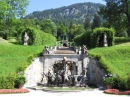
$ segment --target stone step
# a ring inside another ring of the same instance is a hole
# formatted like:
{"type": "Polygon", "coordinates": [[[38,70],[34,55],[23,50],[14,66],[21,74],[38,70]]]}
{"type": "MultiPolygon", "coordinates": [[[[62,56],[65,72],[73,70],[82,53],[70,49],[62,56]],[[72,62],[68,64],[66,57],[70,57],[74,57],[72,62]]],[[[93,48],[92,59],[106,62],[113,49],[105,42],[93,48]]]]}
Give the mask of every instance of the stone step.
{"type": "Polygon", "coordinates": [[[58,50],[54,51],[54,54],[77,54],[73,51],[69,50],[58,50]]]}
{"type": "Polygon", "coordinates": [[[72,48],[66,47],[62,47],[57,50],[53,52],[55,53],[53,54],[76,54],[74,50],[72,48]]]}

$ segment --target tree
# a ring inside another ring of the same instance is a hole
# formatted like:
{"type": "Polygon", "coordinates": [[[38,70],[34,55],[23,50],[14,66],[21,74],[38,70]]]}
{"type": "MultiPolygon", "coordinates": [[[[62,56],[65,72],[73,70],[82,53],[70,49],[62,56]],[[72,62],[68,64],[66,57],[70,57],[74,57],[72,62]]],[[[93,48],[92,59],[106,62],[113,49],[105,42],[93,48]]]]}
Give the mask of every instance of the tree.
{"type": "Polygon", "coordinates": [[[17,18],[23,17],[25,15],[25,11],[28,4],[28,0],[1,0],[0,3],[0,18],[3,23],[1,24],[4,26],[3,29],[1,29],[4,35],[6,35],[6,39],[7,37],[7,35],[10,31],[12,24],[13,20],[17,18]]]}
{"type": "Polygon", "coordinates": [[[94,17],[92,25],[92,29],[93,29],[97,28],[101,26],[101,20],[98,14],[95,14],[94,17]]]}
{"type": "Polygon", "coordinates": [[[55,23],[51,20],[49,19],[47,19],[43,21],[41,25],[41,28],[44,32],[49,33],[56,37],[57,37],[57,27],[55,23]]]}
{"type": "MultiPolygon", "coordinates": [[[[8,11],[10,8],[8,4],[7,4],[5,0],[0,0],[0,35],[4,35],[4,34],[5,32],[3,30],[5,26],[6,25],[2,25],[4,24],[4,19],[8,13],[8,11]]],[[[5,37],[6,36],[4,36],[4,37],[5,37]]]]}
{"type": "Polygon", "coordinates": [[[64,24],[63,22],[59,22],[59,26],[57,28],[57,39],[59,36],[60,38],[62,34],[67,34],[68,32],[67,33],[67,28],[64,24]]]}
{"type": "Polygon", "coordinates": [[[84,23],[84,29],[87,30],[91,29],[91,24],[90,15],[87,15],[84,23]]]}
{"type": "Polygon", "coordinates": [[[75,24],[74,23],[71,27],[71,29],[69,29],[69,34],[68,32],[69,38],[69,40],[73,40],[75,36],[80,35],[82,33],[86,32],[86,30],[85,30],[83,25],[75,24]]]}
{"type": "Polygon", "coordinates": [[[127,28],[130,29],[130,0],[103,0],[106,2],[106,6],[102,6],[100,9],[99,15],[100,13],[113,27],[114,25],[114,29],[116,27],[117,30],[121,28],[125,28],[123,29],[127,28]]]}
{"type": "Polygon", "coordinates": [[[79,35],[86,32],[86,30],[85,30],[83,25],[78,25],[76,30],[75,28],[74,35],[79,35]]]}

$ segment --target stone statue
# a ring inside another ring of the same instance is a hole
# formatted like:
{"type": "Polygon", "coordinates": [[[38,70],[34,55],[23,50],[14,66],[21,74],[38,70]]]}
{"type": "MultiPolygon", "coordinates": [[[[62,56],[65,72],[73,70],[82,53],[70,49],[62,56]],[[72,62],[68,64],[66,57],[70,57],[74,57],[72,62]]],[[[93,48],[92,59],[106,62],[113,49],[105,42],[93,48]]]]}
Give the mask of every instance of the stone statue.
{"type": "Polygon", "coordinates": [[[104,37],[104,47],[108,46],[107,40],[107,36],[105,32],[104,37]]]}
{"type": "Polygon", "coordinates": [[[45,45],[44,52],[42,53],[46,54],[50,54],[49,48],[46,46],[45,45]]]}
{"type": "Polygon", "coordinates": [[[88,53],[88,49],[87,49],[86,45],[83,45],[82,50],[83,55],[84,54],[88,53]]]}
{"type": "Polygon", "coordinates": [[[25,31],[24,40],[24,45],[28,45],[29,36],[28,36],[26,32],[25,31]]]}

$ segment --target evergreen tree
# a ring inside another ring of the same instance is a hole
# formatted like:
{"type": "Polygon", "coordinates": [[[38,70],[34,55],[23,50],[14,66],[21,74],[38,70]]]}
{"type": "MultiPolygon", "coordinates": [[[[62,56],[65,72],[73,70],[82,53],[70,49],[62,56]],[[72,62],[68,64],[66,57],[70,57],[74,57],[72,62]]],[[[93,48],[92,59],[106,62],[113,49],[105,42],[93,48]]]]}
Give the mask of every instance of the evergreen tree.
{"type": "Polygon", "coordinates": [[[95,14],[94,17],[92,25],[92,29],[93,29],[97,28],[101,26],[101,20],[98,14],[95,14]]]}

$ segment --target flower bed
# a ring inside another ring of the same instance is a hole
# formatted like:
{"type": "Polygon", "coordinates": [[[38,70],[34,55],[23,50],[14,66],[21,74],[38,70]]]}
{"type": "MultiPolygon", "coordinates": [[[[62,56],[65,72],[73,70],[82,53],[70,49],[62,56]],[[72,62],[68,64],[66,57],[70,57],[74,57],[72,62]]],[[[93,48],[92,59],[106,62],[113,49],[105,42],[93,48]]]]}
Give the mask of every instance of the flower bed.
{"type": "Polygon", "coordinates": [[[104,93],[111,94],[124,95],[130,95],[130,90],[126,91],[120,91],[117,89],[108,89],[104,90],[104,93]]]}
{"type": "Polygon", "coordinates": [[[0,94],[5,94],[18,93],[26,93],[30,91],[26,89],[0,89],[0,94]]]}

